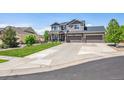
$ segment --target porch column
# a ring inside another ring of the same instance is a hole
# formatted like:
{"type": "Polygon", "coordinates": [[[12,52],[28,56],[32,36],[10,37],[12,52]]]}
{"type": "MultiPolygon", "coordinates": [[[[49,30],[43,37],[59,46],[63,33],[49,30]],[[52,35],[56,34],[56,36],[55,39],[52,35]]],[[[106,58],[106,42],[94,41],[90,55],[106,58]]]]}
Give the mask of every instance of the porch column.
{"type": "Polygon", "coordinates": [[[86,38],[86,34],[84,34],[84,42],[86,43],[87,42],[86,38]]]}
{"type": "Polygon", "coordinates": [[[52,35],[51,33],[51,37],[50,35],[51,39],[51,42],[53,40],[52,35]]]}
{"type": "Polygon", "coordinates": [[[83,41],[83,33],[81,37],[82,43],[83,41]]]}
{"type": "Polygon", "coordinates": [[[58,35],[58,42],[59,40],[59,33],[58,35]]]}
{"type": "Polygon", "coordinates": [[[104,36],[105,36],[103,33],[102,38],[103,42],[106,42],[104,40],[104,36]]]}
{"type": "Polygon", "coordinates": [[[67,42],[67,34],[65,32],[65,42],[67,42]]]}

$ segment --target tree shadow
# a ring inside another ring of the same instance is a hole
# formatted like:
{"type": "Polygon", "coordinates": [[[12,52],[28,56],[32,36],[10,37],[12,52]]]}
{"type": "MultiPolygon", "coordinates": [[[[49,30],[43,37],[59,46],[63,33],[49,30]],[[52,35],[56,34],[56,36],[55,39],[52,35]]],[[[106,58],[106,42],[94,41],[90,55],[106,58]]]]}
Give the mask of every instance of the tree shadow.
{"type": "Polygon", "coordinates": [[[124,48],[124,45],[118,44],[117,46],[114,44],[107,44],[108,46],[118,48],[124,48]]]}

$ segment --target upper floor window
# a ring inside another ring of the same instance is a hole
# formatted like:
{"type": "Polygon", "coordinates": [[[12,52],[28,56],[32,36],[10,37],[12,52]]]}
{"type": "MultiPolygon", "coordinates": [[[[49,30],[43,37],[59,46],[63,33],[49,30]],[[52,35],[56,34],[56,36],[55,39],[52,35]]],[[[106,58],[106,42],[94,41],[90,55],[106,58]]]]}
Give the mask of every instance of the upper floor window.
{"type": "Polygon", "coordinates": [[[65,26],[61,26],[61,30],[65,30],[67,28],[65,26]]]}
{"type": "Polygon", "coordinates": [[[80,24],[75,24],[74,27],[74,29],[80,29],[80,24]]]}
{"type": "Polygon", "coordinates": [[[58,26],[54,26],[53,25],[52,30],[56,31],[60,29],[59,28],[58,26]]]}

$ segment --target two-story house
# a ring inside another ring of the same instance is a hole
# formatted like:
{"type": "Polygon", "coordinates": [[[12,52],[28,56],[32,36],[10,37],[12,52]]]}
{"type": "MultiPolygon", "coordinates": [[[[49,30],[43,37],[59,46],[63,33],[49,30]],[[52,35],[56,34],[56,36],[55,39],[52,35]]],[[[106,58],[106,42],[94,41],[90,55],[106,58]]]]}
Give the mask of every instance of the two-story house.
{"type": "Polygon", "coordinates": [[[83,21],[82,21],[74,19],[74,20],[68,22],[60,23],[55,22],[55,23],[51,25],[50,38],[50,40],[54,41],[59,40],[59,41],[72,42],[98,42],[96,43],[104,42],[104,38],[105,30],[104,26],[86,26],[85,23],[84,19],[83,21]]]}

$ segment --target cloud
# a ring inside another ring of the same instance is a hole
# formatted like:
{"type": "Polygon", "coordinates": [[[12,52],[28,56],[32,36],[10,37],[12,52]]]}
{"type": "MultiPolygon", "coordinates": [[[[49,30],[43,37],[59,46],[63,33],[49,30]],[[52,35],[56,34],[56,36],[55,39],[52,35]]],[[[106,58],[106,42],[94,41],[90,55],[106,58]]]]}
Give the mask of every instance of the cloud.
{"type": "Polygon", "coordinates": [[[86,24],[86,26],[94,26],[91,24],[86,24]]]}
{"type": "Polygon", "coordinates": [[[32,27],[32,24],[0,24],[0,27],[3,28],[7,26],[11,26],[18,27],[32,27]]]}
{"type": "Polygon", "coordinates": [[[40,29],[41,28],[37,29],[38,28],[35,29],[32,24],[24,23],[26,24],[0,24],[0,28],[3,28],[7,26],[22,27],[31,27],[35,30],[37,34],[39,34],[43,35],[45,30],[51,31],[49,30],[51,29],[49,25],[49,27],[45,27],[40,29]]]}
{"type": "Polygon", "coordinates": [[[38,29],[34,29],[37,33],[43,35],[45,30],[51,31],[49,30],[52,28],[48,27],[44,27],[46,28],[38,29]]]}

